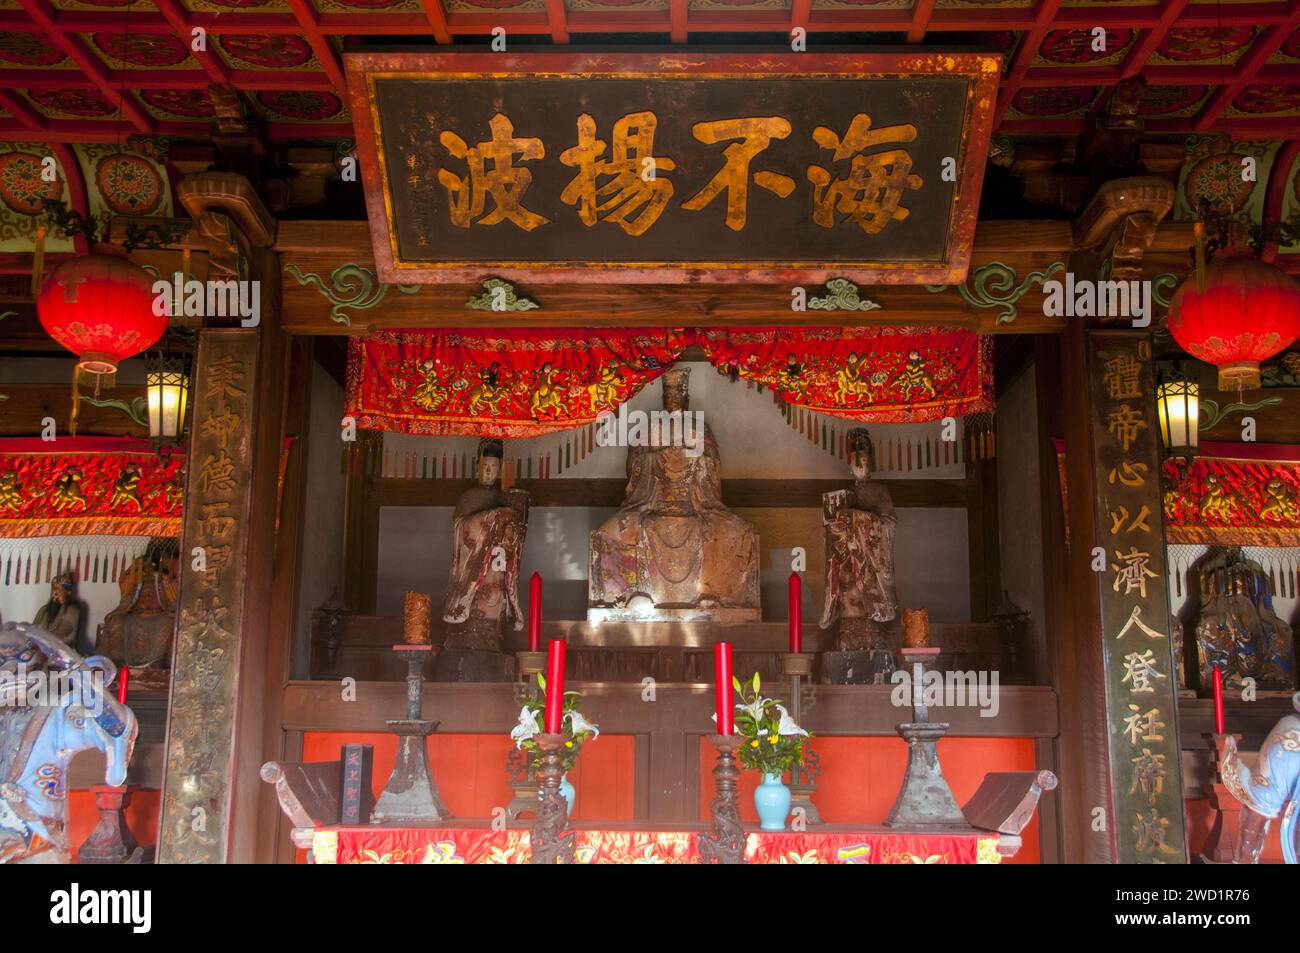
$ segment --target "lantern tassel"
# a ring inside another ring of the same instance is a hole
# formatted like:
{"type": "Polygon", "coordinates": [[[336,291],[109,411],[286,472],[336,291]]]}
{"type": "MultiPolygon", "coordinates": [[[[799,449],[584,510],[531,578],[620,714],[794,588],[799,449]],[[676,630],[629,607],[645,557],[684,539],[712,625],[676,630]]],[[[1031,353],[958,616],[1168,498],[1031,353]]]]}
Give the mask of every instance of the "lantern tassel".
{"type": "Polygon", "coordinates": [[[1205,227],[1203,222],[1197,221],[1194,225],[1194,248],[1195,268],[1198,293],[1204,293],[1205,287],[1206,247],[1205,227]]]}
{"type": "Polygon", "coordinates": [[[41,225],[36,228],[35,233],[33,263],[32,284],[31,289],[33,298],[38,298],[42,289],[45,248],[45,241],[47,230],[45,226],[41,225]]]}

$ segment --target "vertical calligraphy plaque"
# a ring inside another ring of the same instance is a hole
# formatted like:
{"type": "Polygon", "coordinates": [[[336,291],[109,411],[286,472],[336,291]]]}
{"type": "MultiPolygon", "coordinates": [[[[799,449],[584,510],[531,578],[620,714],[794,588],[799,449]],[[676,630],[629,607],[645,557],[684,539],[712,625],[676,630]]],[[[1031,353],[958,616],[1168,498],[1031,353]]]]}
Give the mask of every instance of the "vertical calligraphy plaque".
{"type": "Polygon", "coordinates": [[[194,411],[183,527],[179,618],[172,675],[158,853],[159,863],[219,863],[227,860],[233,771],[236,688],[243,614],[252,476],[252,457],[259,334],[250,330],[206,330],[201,333],[192,394],[194,411]]]}
{"type": "Polygon", "coordinates": [[[1177,681],[1169,632],[1157,419],[1154,400],[1155,387],[1149,335],[1127,331],[1096,331],[1088,333],[1088,368],[1091,403],[1092,460],[1095,469],[1097,546],[1104,550],[1104,568],[1098,575],[1106,691],[1111,798],[1110,823],[1119,863],[1186,863],[1187,852],[1176,700],[1177,681]]]}

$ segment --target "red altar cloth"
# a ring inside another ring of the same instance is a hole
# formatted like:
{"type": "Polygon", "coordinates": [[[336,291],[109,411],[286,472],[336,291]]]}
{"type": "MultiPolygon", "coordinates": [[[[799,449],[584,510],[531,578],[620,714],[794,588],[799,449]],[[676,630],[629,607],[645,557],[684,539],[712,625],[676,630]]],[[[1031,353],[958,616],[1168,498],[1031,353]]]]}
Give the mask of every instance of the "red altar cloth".
{"type": "MultiPolygon", "coordinates": [[[[983,832],[941,833],[898,832],[884,828],[823,825],[806,832],[748,832],[744,857],[748,863],[961,864],[1000,863],[997,835],[983,832]]],[[[477,821],[451,822],[445,827],[427,828],[367,826],[322,828],[313,833],[312,852],[315,863],[358,864],[515,864],[528,862],[530,831],[524,826],[495,831],[477,821]]],[[[697,844],[701,830],[636,827],[622,823],[594,827],[575,826],[579,864],[682,864],[701,863],[697,844]]]]}

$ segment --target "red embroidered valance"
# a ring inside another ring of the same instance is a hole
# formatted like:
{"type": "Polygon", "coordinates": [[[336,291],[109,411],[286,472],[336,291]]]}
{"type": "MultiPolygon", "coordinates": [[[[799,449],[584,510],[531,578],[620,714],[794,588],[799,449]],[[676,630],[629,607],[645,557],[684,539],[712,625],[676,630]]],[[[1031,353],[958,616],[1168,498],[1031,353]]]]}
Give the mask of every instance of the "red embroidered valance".
{"type": "Polygon", "coordinates": [[[0,537],[37,537],[71,535],[179,536],[184,495],[184,456],[175,452],[161,457],[148,441],[125,438],[78,438],[62,436],[49,442],[38,439],[0,439],[0,537]]]}
{"type": "Polygon", "coordinates": [[[869,423],[921,422],[993,410],[992,342],[968,330],[897,327],[753,328],[723,329],[477,329],[384,331],[349,343],[346,413],[363,429],[430,435],[536,436],[586,425],[629,399],[670,366],[691,344],[699,344],[712,364],[770,387],[783,399],[816,411],[869,423]]]}

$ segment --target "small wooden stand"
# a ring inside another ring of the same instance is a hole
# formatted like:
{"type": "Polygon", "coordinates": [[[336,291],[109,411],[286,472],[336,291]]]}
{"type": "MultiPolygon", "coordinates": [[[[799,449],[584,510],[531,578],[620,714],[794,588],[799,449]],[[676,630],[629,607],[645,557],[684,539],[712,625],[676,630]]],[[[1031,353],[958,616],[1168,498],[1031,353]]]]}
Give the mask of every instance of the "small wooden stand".
{"type": "Polygon", "coordinates": [[[393,822],[411,825],[439,823],[451,817],[433,778],[428,757],[427,738],[436,728],[437,722],[422,719],[422,670],[432,646],[425,644],[400,644],[392,646],[394,652],[405,656],[407,663],[407,718],[387,721],[388,729],[398,736],[398,746],[394,769],[371,814],[371,824],[393,822]]]}
{"type": "Polygon", "coordinates": [[[124,812],[137,788],[133,786],[120,786],[99,785],[91,787],[99,814],[98,824],[78,849],[77,856],[78,862],[84,864],[136,864],[144,861],[145,850],[139,846],[125,820],[124,812]]]}
{"type": "Polygon", "coordinates": [[[560,752],[565,743],[572,737],[562,733],[538,733],[534,738],[542,752],[536,771],[539,790],[539,799],[530,839],[531,850],[529,864],[575,864],[576,836],[573,832],[565,833],[568,823],[567,803],[560,791],[563,769],[560,752]]]}
{"type": "MultiPolygon", "coordinates": [[[[818,759],[815,752],[807,750],[803,764],[792,764],[790,770],[791,811],[795,818],[801,817],[806,825],[820,825],[824,822],[811,798],[816,789],[816,781],[819,771],[818,759]]],[[[796,723],[802,725],[802,690],[804,678],[811,682],[813,655],[806,653],[787,653],[782,656],[782,671],[791,681],[791,716],[796,723]]]]}
{"type": "Polygon", "coordinates": [[[1241,736],[1214,732],[1206,736],[1212,751],[1212,781],[1204,785],[1203,789],[1213,812],[1213,822],[1203,850],[1198,857],[1203,863],[1230,864],[1236,862],[1240,835],[1242,805],[1223,783],[1221,773],[1224,756],[1224,748],[1228,738],[1233,738],[1236,744],[1240,744],[1241,736]]]}
{"type": "Polygon", "coordinates": [[[717,748],[719,755],[713,771],[715,782],[715,796],[711,804],[712,824],[710,830],[700,835],[698,848],[703,863],[730,864],[743,864],[745,837],[739,811],[737,789],[740,771],[735,759],[735,751],[743,741],[742,735],[708,735],[710,742],[717,748]]]}

